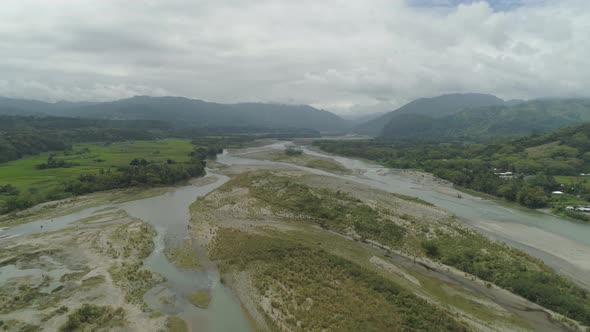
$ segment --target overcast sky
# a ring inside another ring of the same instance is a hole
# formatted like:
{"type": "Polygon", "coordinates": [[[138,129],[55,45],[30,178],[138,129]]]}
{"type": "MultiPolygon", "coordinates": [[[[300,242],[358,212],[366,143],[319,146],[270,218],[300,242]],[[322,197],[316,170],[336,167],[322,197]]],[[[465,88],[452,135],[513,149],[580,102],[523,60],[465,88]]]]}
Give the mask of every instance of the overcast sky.
{"type": "Polygon", "coordinates": [[[1,0],[0,5],[0,95],[45,100],[109,100],[138,95],[176,95],[220,102],[255,101],[308,104],[342,113],[388,109],[422,96],[432,96],[450,92],[481,92],[495,94],[505,99],[516,98],[590,96],[590,0],[497,0],[488,2],[463,0],[271,0],[92,0],[1,0]]]}

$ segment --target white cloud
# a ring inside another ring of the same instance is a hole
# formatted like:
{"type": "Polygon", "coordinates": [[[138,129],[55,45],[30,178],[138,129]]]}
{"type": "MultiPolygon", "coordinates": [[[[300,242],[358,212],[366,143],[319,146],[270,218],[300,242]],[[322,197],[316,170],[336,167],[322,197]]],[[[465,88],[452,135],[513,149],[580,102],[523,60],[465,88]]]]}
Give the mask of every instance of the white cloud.
{"type": "Polygon", "coordinates": [[[532,98],[544,96],[588,96],[590,79],[590,2],[583,0],[568,0],[545,2],[523,1],[523,5],[508,11],[496,11],[483,1],[442,9],[410,6],[400,0],[378,0],[364,1],[330,0],[321,1],[259,0],[173,1],[63,0],[56,1],[6,0],[0,4],[0,95],[51,100],[106,100],[140,94],[173,94],[221,102],[262,101],[309,103],[321,107],[343,111],[350,107],[359,110],[365,105],[398,105],[418,97],[451,92],[491,92],[505,98],[532,98]]]}

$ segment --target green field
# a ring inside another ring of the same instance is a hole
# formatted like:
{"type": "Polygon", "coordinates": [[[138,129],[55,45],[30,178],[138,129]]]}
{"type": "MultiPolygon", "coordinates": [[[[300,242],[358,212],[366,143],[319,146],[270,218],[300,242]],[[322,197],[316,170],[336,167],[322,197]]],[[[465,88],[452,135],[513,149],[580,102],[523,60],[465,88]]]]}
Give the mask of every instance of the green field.
{"type": "Polygon", "coordinates": [[[584,176],[554,176],[555,180],[559,183],[564,185],[565,186],[577,183],[581,183],[582,184],[589,189],[590,189],[590,177],[584,176]]]}
{"type": "Polygon", "coordinates": [[[67,168],[37,169],[36,165],[45,163],[50,153],[46,153],[0,164],[0,185],[10,184],[16,187],[21,191],[47,192],[59,186],[63,181],[75,178],[84,173],[95,173],[102,169],[127,165],[135,158],[143,158],[149,161],[162,162],[171,159],[179,162],[191,159],[188,155],[194,148],[190,140],[178,139],[164,139],[151,141],[132,141],[109,144],[96,143],[92,144],[77,144],[73,146],[72,153],[62,152],[55,152],[56,158],[80,165],[67,168]]]}

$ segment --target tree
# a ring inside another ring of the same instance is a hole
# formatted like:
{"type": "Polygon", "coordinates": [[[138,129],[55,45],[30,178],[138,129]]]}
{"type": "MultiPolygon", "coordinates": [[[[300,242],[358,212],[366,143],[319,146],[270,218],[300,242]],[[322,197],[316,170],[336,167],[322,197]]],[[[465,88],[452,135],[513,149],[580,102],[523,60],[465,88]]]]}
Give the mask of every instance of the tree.
{"type": "Polygon", "coordinates": [[[518,191],[516,187],[511,183],[506,183],[498,187],[497,191],[497,195],[511,201],[515,201],[517,197],[517,193],[518,191]]]}
{"type": "Polygon", "coordinates": [[[430,241],[425,241],[421,243],[422,248],[425,250],[426,255],[432,258],[438,258],[440,255],[439,249],[437,245],[434,242],[430,241]]]}
{"type": "Polygon", "coordinates": [[[297,156],[302,154],[303,153],[302,150],[294,147],[289,147],[285,149],[285,154],[287,154],[289,156],[297,156]]]}
{"type": "Polygon", "coordinates": [[[528,186],[519,191],[517,199],[519,203],[527,207],[532,208],[542,208],[547,206],[548,202],[548,198],[546,194],[542,188],[536,186],[532,187],[528,186]]]}

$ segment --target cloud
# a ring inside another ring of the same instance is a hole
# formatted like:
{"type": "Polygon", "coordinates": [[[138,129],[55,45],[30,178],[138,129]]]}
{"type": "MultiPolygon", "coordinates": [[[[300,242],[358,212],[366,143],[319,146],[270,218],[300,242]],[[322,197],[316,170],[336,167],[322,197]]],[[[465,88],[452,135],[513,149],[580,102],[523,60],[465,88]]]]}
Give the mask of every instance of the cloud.
{"type": "Polygon", "coordinates": [[[543,1],[522,0],[517,2],[498,0],[487,2],[447,0],[296,1],[282,0],[219,0],[213,1],[151,0],[147,1],[91,0],[4,0],[0,5],[0,95],[51,100],[106,100],[140,94],[171,94],[222,102],[261,101],[308,104],[339,111],[373,109],[375,105],[397,106],[418,97],[453,92],[487,92],[506,98],[518,98],[587,96],[590,82],[590,24],[590,2],[583,0],[543,1]]]}
{"type": "MultiPolygon", "coordinates": [[[[458,6],[464,4],[473,4],[482,0],[406,0],[410,6],[423,7],[433,7],[450,8],[458,6]]],[[[492,9],[500,11],[505,11],[514,9],[525,5],[529,5],[542,4],[544,0],[487,0],[485,1],[492,9]]]]}

